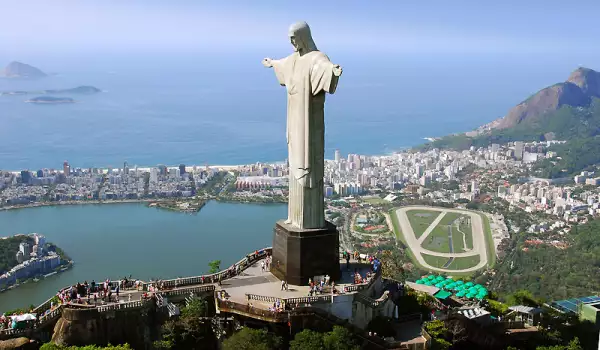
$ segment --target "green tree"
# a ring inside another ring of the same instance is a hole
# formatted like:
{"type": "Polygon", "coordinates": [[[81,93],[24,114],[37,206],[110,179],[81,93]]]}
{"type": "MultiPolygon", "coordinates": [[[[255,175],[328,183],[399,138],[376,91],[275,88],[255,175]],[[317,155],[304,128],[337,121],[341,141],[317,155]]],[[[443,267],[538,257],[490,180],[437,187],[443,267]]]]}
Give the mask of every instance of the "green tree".
{"type": "Polygon", "coordinates": [[[131,350],[132,348],[127,344],[114,346],[109,344],[108,346],[102,347],[94,345],[82,346],[83,347],[77,346],[60,346],[53,343],[46,343],[41,346],[39,350],[131,350]]]}
{"type": "Polygon", "coordinates": [[[196,349],[213,348],[217,346],[217,340],[212,330],[210,321],[203,318],[210,315],[211,311],[207,301],[199,298],[195,298],[190,301],[188,305],[181,310],[181,316],[177,319],[169,320],[161,328],[162,338],[154,343],[154,347],[158,349],[196,349]]]}
{"type": "Polygon", "coordinates": [[[450,348],[451,344],[446,338],[448,331],[443,321],[439,320],[434,320],[426,324],[425,328],[427,332],[432,338],[432,350],[445,350],[450,348]]]}
{"type": "Polygon", "coordinates": [[[290,343],[290,350],[303,350],[324,349],[325,345],[323,339],[323,334],[318,332],[313,331],[308,329],[305,329],[295,335],[294,339],[290,343]]]}
{"type": "Polygon", "coordinates": [[[326,333],[323,337],[323,341],[325,346],[325,349],[330,350],[350,350],[348,349],[356,350],[361,349],[356,343],[353,335],[347,328],[340,326],[335,325],[331,332],[326,333]]]}
{"type": "Polygon", "coordinates": [[[216,273],[220,271],[221,260],[214,260],[208,263],[209,267],[209,273],[214,274],[212,273],[216,273]]]}
{"type": "Polygon", "coordinates": [[[182,318],[194,318],[207,317],[209,312],[208,302],[206,300],[199,298],[194,298],[182,309],[181,314],[182,318]]]}
{"type": "Polygon", "coordinates": [[[508,299],[508,303],[511,305],[523,305],[533,307],[537,307],[541,305],[541,301],[537,300],[530,291],[526,290],[519,290],[512,294],[508,299]]]}
{"type": "Polygon", "coordinates": [[[281,348],[282,343],[282,338],[269,333],[265,330],[261,329],[254,329],[245,327],[238,331],[222,342],[222,350],[268,350],[281,348]]]}

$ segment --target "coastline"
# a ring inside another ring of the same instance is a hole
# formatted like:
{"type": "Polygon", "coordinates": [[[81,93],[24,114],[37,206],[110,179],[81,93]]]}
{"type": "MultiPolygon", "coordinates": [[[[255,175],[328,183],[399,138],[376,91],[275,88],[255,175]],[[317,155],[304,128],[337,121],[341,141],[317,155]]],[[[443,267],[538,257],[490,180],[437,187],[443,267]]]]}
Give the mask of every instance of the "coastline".
{"type": "Polygon", "coordinates": [[[19,205],[3,207],[0,207],[0,211],[7,210],[13,210],[30,208],[39,207],[54,206],[69,205],[76,205],[99,204],[118,204],[137,203],[156,202],[172,200],[173,199],[164,199],[135,199],[113,200],[108,201],[96,200],[67,201],[55,202],[44,202],[34,203],[23,205],[19,205]]]}
{"type": "MultiPolygon", "coordinates": [[[[113,200],[104,201],[98,200],[63,201],[59,202],[46,202],[34,203],[23,205],[0,207],[0,211],[14,210],[41,207],[69,205],[90,205],[94,204],[98,205],[111,204],[120,204],[143,203],[168,202],[175,200],[172,198],[161,198],[157,199],[135,199],[113,200]]],[[[221,202],[247,204],[276,204],[287,203],[287,201],[262,201],[238,200],[210,197],[212,198],[200,199],[205,202],[200,209],[207,203],[212,200],[215,200],[221,202]]],[[[176,212],[177,210],[162,207],[158,209],[168,209],[176,212]]],[[[157,206],[153,207],[147,206],[150,208],[158,208],[157,206]]]]}

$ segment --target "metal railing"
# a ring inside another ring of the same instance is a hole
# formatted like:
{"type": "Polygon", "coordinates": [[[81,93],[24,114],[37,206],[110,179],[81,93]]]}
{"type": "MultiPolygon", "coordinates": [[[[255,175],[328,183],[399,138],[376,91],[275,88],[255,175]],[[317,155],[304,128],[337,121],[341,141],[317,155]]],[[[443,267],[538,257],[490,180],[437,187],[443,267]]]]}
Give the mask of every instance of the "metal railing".
{"type": "Polygon", "coordinates": [[[156,294],[161,294],[165,296],[172,296],[183,295],[192,293],[213,292],[215,291],[216,287],[213,285],[202,285],[200,286],[181,289],[169,290],[158,293],[156,294]]]}
{"type": "Polygon", "coordinates": [[[46,314],[40,317],[39,318],[39,323],[38,327],[44,326],[44,325],[53,320],[61,315],[62,315],[63,308],[62,306],[58,306],[53,310],[46,314]]]}
{"type": "Polygon", "coordinates": [[[326,294],[328,295],[308,296],[304,297],[300,297],[286,298],[285,300],[286,304],[290,305],[299,304],[309,304],[319,302],[329,302],[333,303],[334,299],[334,294],[326,294]]]}
{"type": "MultiPolygon", "coordinates": [[[[268,247],[256,251],[258,254],[252,253],[248,254],[248,255],[228,268],[213,274],[171,279],[161,281],[162,288],[177,288],[190,285],[213,283],[217,283],[220,279],[222,280],[236,276],[247,268],[251,266],[256,262],[272,254],[272,247],[268,247]]],[[[147,286],[157,282],[148,282],[144,284],[145,290],[147,290],[147,286]]]]}
{"type": "Polygon", "coordinates": [[[289,318],[289,315],[287,311],[279,312],[265,310],[247,305],[240,304],[232,301],[223,300],[217,298],[217,305],[220,310],[226,312],[250,315],[257,317],[260,317],[268,321],[277,322],[287,322],[289,318]]]}
{"type": "Polygon", "coordinates": [[[249,301],[252,300],[258,301],[262,302],[275,303],[279,301],[281,303],[284,299],[276,297],[259,295],[255,294],[246,294],[246,296],[249,301]]]}
{"type": "Polygon", "coordinates": [[[139,308],[146,306],[147,303],[152,301],[148,301],[138,300],[139,301],[126,302],[124,303],[105,305],[97,307],[98,311],[100,312],[104,312],[116,310],[139,308]]]}
{"type": "Polygon", "coordinates": [[[388,299],[382,300],[376,300],[362,294],[358,293],[355,296],[356,300],[362,303],[371,307],[376,308],[384,303],[388,299]]]}

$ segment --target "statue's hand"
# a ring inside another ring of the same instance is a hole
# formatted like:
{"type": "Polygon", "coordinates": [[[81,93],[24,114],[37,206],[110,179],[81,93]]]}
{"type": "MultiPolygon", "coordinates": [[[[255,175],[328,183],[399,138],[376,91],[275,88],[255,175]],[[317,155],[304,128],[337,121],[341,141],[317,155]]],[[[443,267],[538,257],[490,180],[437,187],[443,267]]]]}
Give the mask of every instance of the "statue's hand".
{"type": "Polygon", "coordinates": [[[272,63],[272,59],[270,58],[264,58],[262,61],[263,66],[267,68],[271,68],[273,66],[272,63]]]}
{"type": "Polygon", "coordinates": [[[339,75],[340,77],[343,71],[341,66],[339,65],[334,65],[333,69],[332,70],[334,75],[339,77],[339,75]]]}

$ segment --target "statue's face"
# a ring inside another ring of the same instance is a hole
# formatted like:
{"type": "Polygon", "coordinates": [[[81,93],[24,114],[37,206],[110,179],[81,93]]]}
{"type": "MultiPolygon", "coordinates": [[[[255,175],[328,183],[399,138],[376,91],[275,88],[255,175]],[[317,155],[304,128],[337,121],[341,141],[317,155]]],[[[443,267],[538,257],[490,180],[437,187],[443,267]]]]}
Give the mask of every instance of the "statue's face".
{"type": "Polygon", "coordinates": [[[294,51],[300,51],[300,48],[298,44],[294,35],[290,35],[290,41],[293,47],[294,47],[294,51]]]}

